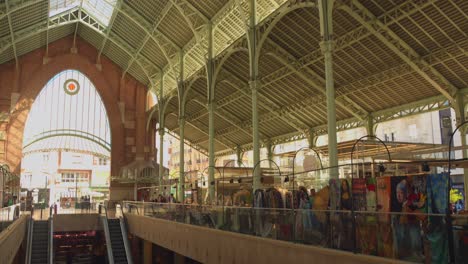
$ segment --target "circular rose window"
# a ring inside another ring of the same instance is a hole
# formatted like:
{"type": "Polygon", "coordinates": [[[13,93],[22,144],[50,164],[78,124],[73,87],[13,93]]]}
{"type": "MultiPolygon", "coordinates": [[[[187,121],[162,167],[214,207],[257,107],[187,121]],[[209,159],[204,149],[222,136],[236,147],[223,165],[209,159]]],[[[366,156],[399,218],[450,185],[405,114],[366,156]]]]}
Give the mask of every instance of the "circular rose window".
{"type": "Polygon", "coordinates": [[[77,81],[73,79],[68,79],[64,84],[64,89],[66,93],[70,95],[74,95],[78,93],[80,89],[80,85],[79,85],[78,81],[77,81]]]}

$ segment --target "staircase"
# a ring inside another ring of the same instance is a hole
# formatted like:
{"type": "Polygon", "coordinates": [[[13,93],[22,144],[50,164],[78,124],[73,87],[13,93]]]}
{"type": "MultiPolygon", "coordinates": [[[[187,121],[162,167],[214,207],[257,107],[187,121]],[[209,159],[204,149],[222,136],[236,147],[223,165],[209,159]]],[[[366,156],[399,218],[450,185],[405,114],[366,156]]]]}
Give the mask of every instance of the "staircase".
{"type": "Polygon", "coordinates": [[[119,219],[107,219],[108,223],[109,232],[111,245],[112,248],[112,252],[114,263],[118,264],[123,263],[127,264],[128,262],[125,247],[124,241],[124,237],[122,235],[122,231],[119,219]]]}
{"type": "Polygon", "coordinates": [[[32,245],[31,246],[31,256],[30,263],[32,264],[36,263],[41,264],[48,263],[48,256],[49,234],[49,225],[48,221],[34,221],[33,224],[32,245]]]}

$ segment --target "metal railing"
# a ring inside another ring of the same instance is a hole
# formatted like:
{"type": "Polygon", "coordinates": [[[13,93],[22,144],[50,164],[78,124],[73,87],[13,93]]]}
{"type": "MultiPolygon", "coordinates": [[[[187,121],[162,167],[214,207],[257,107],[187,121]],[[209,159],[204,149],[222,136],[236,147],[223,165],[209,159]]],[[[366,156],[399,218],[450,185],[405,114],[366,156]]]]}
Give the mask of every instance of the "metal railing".
{"type": "Polygon", "coordinates": [[[7,207],[1,208],[0,209],[0,228],[1,228],[0,232],[4,230],[5,229],[17,219],[18,219],[22,212],[21,211],[21,207],[19,203],[7,207]]]}
{"type": "Polygon", "coordinates": [[[81,203],[78,209],[75,207],[65,208],[57,206],[57,208],[53,205],[49,207],[44,207],[42,206],[38,208],[32,206],[30,213],[33,219],[38,220],[46,220],[53,215],[60,214],[98,214],[99,203],[86,203],[88,204],[81,203]]]}
{"type": "Polygon", "coordinates": [[[133,264],[132,252],[131,251],[128,239],[128,235],[125,221],[123,217],[120,217],[119,220],[120,225],[121,229],[122,237],[124,245],[124,247],[128,264],[133,264]]]}
{"type": "Polygon", "coordinates": [[[103,226],[106,241],[106,245],[108,258],[109,263],[114,263],[112,247],[110,233],[109,227],[107,219],[107,210],[106,206],[103,205],[100,207],[104,209],[104,216],[101,216],[101,219],[103,226]]]}
{"type": "Polygon", "coordinates": [[[48,256],[49,264],[53,264],[54,262],[54,255],[53,236],[53,217],[51,216],[48,221],[49,221],[48,242],[48,256]]]}
{"type": "MultiPolygon", "coordinates": [[[[176,222],[266,238],[347,251],[362,254],[416,262],[425,262],[429,257],[429,262],[436,263],[447,263],[448,251],[441,252],[442,249],[447,249],[447,239],[446,226],[448,222],[445,214],[437,214],[394,212],[354,211],[354,215],[348,210],[317,210],[270,208],[192,205],[171,203],[154,203],[125,201],[122,206],[125,213],[157,218],[176,222]]],[[[454,215],[451,219],[455,226],[463,230],[468,226],[468,215],[454,215]]],[[[468,239],[468,232],[464,232],[461,236],[468,239]]]]}
{"type": "MultiPolygon", "coordinates": [[[[133,262],[131,250],[129,243],[127,239],[127,231],[126,224],[124,216],[124,212],[122,207],[120,204],[116,204],[115,216],[119,219],[120,229],[121,234],[122,232],[122,237],[128,263],[132,264],[133,262]],[[118,211],[119,206],[121,214],[119,215],[118,211]]],[[[107,251],[108,253],[109,263],[114,263],[112,246],[111,241],[110,231],[108,223],[109,214],[107,206],[103,205],[100,205],[99,214],[104,214],[100,217],[103,224],[106,241],[107,251]]]]}
{"type": "Polygon", "coordinates": [[[34,223],[33,225],[33,220],[32,218],[28,218],[28,223],[27,242],[26,255],[25,260],[25,264],[27,264],[31,263],[32,245],[33,229],[34,223]]]}

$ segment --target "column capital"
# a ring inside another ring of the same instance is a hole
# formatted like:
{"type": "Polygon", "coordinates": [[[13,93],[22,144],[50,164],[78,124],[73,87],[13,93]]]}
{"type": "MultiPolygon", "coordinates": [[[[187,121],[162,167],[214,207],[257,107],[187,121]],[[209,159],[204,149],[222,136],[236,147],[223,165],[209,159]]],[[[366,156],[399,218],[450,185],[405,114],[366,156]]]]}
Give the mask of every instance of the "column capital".
{"type": "Polygon", "coordinates": [[[310,150],[316,147],[316,143],[319,135],[318,135],[317,131],[311,128],[310,127],[307,131],[307,138],[310,150]]]}
{"type": "Polygon", "coordinates": [[[163,136],[165,133],[165,129],[163,128],[158,128],[157,131],[160,136],[163,136]]]}
{"type": "Polygon", "coordinates": [[[206,65],[214,65],[215,59],[211,57],[210,57],[208,53],[206,53],[205,56],[205,61],[206,65]]]}
{"type": "Polygon", "coordinates": [[[369,114],[366,118],[366,129],[367,135],[371,136],[375,136],[375,132],[376,124],[375,124],[373,116],[369,114]]]}
{"type": "Polygon", "coordinates": [[[213,101],[208,102],[206,106],[209,111],[210,107],[212,107],[214,111],[216,109],[217,105],[216,101],[215,100],[211,100],[213,101]]]}
{"type": "Polygon", "coordinates": [[[182,79],[179,77],[176,78],[177,86],[180,90],[181,89],[185,88],[186,84],[186,81],[182,79]]]}
{"type": "Polygon", "coordinates": [[[333,53],[334,48],[336,43],[335,42],[334,40],[323,40],[319,43],[320,45],[320,49],[321,47],[322,54],[331,53],[333,53]]]}
{"type": "Polygon", "coordinates": [[[252,91],[257,91],[259,88],[260,84],[260,80],[257,78],[254,79],[249,81],[249,86],[252,91]]]}

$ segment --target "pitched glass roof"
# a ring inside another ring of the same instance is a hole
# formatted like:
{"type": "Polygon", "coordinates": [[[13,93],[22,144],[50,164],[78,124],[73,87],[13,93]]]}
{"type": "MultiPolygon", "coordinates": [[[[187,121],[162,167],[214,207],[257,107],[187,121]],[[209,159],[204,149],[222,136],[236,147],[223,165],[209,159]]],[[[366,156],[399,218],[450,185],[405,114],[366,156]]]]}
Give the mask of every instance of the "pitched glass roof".
{"type": "Polygon", "coordinates": [[[108,26],[109,22],[114,11],[114,8],[118,0],[49,0],[49,16],[51,17],[55,15],[69,10],[77,7],[81,6],[84,11],[94,18],[101,22],[104,26],[108,26]]]}

